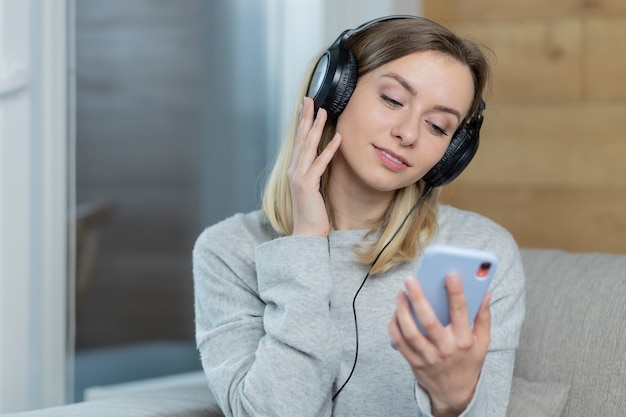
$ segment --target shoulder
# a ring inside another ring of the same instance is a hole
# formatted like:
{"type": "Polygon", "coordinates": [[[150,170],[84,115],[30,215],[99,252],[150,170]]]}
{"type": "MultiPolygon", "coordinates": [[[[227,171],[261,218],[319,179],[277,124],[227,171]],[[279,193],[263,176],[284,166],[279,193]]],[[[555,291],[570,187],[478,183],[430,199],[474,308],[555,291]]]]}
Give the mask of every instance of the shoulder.
{"type": "Polygon", "coordinates": [[[256,291],[256,276],[255,251],[258,246],[277,237],[277,236],[260,210],[244,214],[236,214],[205,229],[198,237],[195,243],[192,254],[194,278],[198,292],[211,286],[219,286],[226,282],[242,284],[254,292],[256,291]]]}
{"type": "Polygon", "coordinates": [[[437,240],[446,243],[477,247],[493,250],[499,252],[503,249],[517,251],[517,245],[513,237],[509,231],[499,224],[492,220],[484,216],[474,212],[463,210],[445,205],[440,206],[438,217],[439,228],[437,240]]]}
{"type": "Polygon", "coordinates": [[[220,254],[230,253],[253,254],[255,248],[260,244],[278,237],[261,211],[257,210],[249,213],[238,213],[215,224],[205,229],[198,237],[194,246],[194,256],[207,253],[220,254]]]}

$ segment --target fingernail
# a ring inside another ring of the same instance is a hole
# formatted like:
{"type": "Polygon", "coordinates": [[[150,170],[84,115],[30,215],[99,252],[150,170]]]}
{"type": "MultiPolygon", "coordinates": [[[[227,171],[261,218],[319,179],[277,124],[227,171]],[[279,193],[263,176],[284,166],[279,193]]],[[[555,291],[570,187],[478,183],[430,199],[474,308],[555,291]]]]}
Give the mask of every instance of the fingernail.
{"type": "Polygon", "coordinates": [[[405,298],[405,294],[402,292],[400,292],[396,294],[396,301],[399,302],[403,301],[405,298]]]}
{"type": "Polygon", "coordinates": [[[417,281],[415,278],[411,277],[405,280],[405,285],[407,289],[412,289],[416,287],[417,285],[417,281]]]}
{"type": "Polygon", "coordinates": [[[458,274],[453,274],[455,273],[448,275],[448,284],[456,285],[460,283],[460,278],[458,274]]]}

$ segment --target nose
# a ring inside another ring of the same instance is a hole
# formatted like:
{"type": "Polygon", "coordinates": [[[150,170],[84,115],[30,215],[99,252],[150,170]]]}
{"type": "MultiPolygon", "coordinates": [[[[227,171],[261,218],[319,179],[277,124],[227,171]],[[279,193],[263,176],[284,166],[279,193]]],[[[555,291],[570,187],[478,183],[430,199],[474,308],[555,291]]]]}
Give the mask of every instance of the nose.
{"type": "Polygon", "coordinates": [[[419,136],[419,124],[416,118],[412,115],[407,113],[398,118],[398,119],[392,130],[392,135],[399,140],[400,144],[407,147],[413,147],[417,143],[419,136]]]}

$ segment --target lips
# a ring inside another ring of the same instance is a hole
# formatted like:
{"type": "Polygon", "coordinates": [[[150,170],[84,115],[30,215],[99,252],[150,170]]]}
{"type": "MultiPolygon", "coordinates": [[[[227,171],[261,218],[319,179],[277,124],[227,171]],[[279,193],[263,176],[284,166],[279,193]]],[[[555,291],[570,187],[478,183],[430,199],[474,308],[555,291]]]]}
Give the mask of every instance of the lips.
{"type": "Polygon", "coordinates": [[[396,154],[388,150],[380,148],[374,146],[375,151],[377,155],[383,164],[383,165],[392,170],[397,172],[406,169],[409,165],[407,160],[396,154]]]}

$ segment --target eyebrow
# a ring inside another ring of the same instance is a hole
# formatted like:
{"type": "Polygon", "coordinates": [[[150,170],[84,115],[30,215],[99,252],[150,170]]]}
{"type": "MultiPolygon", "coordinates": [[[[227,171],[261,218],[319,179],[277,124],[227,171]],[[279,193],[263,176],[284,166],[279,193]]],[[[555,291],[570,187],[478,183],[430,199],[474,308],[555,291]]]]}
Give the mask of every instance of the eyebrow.
{"type": "MultiPolygon", "coordinates": [[[[387,74],[383,74],[383,77],[391,78],[395,80],[414,97],[417,94],[415,90],[404,78],[399,75],[395,73],[389,73],[387,74]]],[[[445,106],[440,105],[436,105],[435,108],[436,110],[451,114],[455,116],[460,120],[462,120],[460,112],[455,109],[445,106]]]]}

